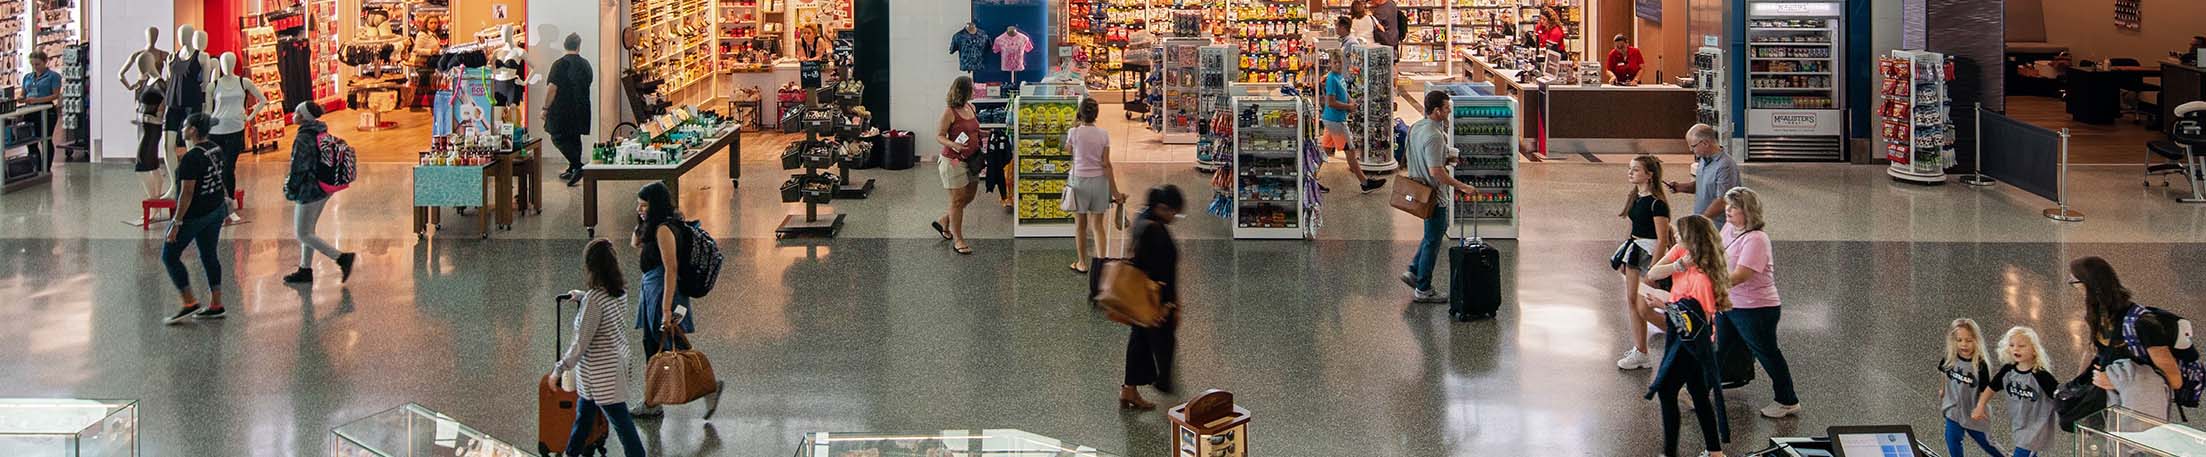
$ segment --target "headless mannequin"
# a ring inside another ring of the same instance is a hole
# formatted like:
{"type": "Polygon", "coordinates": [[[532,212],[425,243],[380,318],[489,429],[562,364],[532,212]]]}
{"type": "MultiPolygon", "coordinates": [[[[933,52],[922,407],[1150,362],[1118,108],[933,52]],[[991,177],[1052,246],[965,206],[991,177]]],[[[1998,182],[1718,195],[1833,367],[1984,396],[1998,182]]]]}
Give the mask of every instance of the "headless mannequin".
{"type": "MultiPolygon", "coordinates": [[[[179,25],[176,31],[179,49],[171,61],[197,60],[203,70],[219,65],[202,51],[207,41],[207,35],[189,24],[179,25]]],[[[163,161],[164,167],[173,169],[182,150],[191,146],[182,137],[180,124],[165,126],[168,146],[164,150],[167,154],[163,161]]],[[[178,192],[173,183],[169,183],[168,188],[163,195],[167,198],[174,198],[178,192]]],[[[204,102],[198,108],[200,112],[205,112],[208,107],[204,102]]],[[[169,97],[176,97],[180,94],[170,93],[169,97]]],[[[202,80],[202,92],[206,88],[202,80]]],[[[172,74],[167,77],[180,77],[172,74]]],[[[212,78],[201,78],[208,80],[212,78]]]]}
{"type": "Polygon", "coordinates": [[[236,65],[238,58],[235,54],[225,52],[219,59],[219,63],[215,65],[208,82],[210,96],[208,97],[209,113],[218,112],[220,98],[212,95],[218,84],[222,87],[241,87],[247,95],[243,111],[245,120],[250,120],[268,100],[258,87],[232,70],[236,65]]]}
{"type": "Polygon", "coordinates": [[[524,85],[541,85],[546,77],[542,74],[530,74],[525,68],[526,52],[517,38],[512,25],[503,25],[499,28],[501,47],[491,53],[493,72],[491,78],[494,82],[493,88],[498,94],[493,96],[500,122],[512,122],[520,118],[515,110],[523,104],[524,85]]]}
{"type": "MultiPolygon", "coordinates": [[[[1009,87],[1020,87],[1018,76],[1019,71],[1006,71],[1009,75],[1009,87]]],[[[1023,34],[1016,25],[1009,25],[1006,30],[1005,35],[1014,36],[1019,36],[1023,34]]]]}
{"type": "MultiPolygon", "coordinates": [[[[159,49],[160,31],[157,27],[149,27],[145,30],[146,48],[134,52],[127,58],[127,62],[118,72],[118,78],[125,88],[134,94],[133,99],[140,99],[136,94],[150,88],[158,88],[166,85],[165,64],[170,57],[170,52],[159,49]]],[[[164,168],[152,165],[150,170],[139,173],[148,198],[159,198],[165,189],[167,179],[164,168]]],[[[133,123],[142,126],[151,125],[157,133],[161,128],[162,120],[159,116],[158,107],[154,106],[152,112],[147,112],[142,108],[135,114],[133,123]]],[[[159,137],[140,138],[146,141],[161,142],[159,137]]],[[[153,158],[159,160],[157,151],[153,158]]],[[[150,147],[159,149],[157,144],[150,147]]]]}

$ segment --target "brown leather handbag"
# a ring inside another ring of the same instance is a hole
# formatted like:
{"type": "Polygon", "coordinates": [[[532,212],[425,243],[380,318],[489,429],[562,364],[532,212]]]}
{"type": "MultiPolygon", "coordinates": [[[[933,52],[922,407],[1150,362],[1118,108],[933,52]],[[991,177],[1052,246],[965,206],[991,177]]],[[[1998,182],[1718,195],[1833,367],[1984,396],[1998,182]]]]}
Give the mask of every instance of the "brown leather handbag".
{"type": "Polygon", "coordinates": [[[647,366],[644,400],[646,406],[656,406],[687,403],[711,394],[718,389],[718,383],[710,362],[704,354],[693,349],[680,327],[668,324],[663,331],[671,348],[650,357],[647,366]]]}
{"type": "Polygon", "coordinates": [[[1104,263],[1099,273],[1103,279],[1094,300],[1105,312],[1107,318],[1115,322],[1153,328],[1163,321],[1167,311],[1161,302],[1161,285],[1149,278],[1145,273],[1126,260],[1114,260],[1104,263]]]}
{"type": "Polygon", "coordinates": [[[1421,219],[1428,219],[1432,217],[1437,204],[1436,200],[1437,194],[1436,189],[1425,183],[1409,177],[1404,173],[1399,173],[1394,180],[1390,202],[1390,206],[1421,219]]]}

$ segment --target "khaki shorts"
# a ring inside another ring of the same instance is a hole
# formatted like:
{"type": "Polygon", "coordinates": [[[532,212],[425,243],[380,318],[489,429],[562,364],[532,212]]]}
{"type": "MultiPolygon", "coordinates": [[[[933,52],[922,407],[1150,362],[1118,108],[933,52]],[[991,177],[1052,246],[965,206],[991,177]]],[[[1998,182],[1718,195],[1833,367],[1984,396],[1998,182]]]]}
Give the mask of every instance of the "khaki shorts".
{"type": "Polygon", "coordinates": [[[974,185],[978,180],[977,176],[967,165],[965,161],[944,157],[936,163],[945,189],[960,189],[974,185]]]}

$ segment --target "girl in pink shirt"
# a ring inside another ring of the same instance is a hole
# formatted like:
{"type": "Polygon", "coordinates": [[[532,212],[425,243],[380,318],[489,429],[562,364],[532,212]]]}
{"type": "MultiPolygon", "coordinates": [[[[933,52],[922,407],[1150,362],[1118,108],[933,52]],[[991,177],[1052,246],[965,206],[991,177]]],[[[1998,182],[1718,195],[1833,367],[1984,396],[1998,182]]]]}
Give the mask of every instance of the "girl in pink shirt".
{"type": "Polygon", "coordinates": [[[1730,266],[1729,278],[1732,285],[1729,291],[1734,310],[1720,314],[1715,318],[1720,357],[1741,350],[1749,351],[1771,378],[1775,402],[1759,410],[1765,417],[1778,418],[1796,414],[1801,410],[1787,362],[1777,342],[1776,332],[1780,316],[1780,298],[1775,283],[1774,266],[1770,239],[1764,230],[1763,207],[1757,193],[1749,188],[1737,187],[1723,194],[1727,223],[1722,232],[1725,252],[1730,266]]]}

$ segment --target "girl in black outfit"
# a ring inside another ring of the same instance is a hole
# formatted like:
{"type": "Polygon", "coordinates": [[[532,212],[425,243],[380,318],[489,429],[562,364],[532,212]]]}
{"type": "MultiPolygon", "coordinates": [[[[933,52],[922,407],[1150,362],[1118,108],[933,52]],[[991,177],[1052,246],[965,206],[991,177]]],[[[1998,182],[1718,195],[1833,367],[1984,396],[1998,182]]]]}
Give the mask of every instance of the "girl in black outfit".
{"type": "Polygon", "coordinates": [[[1135,387],[1149,384],[1161,392],[1169,393],[1173,390],[1171,373],[1176,343],[1176,330],[1178,319],[1177,269],[1179,261],[1179,251],[1167,226],[1177,220],[1184,207],[1184,196],[1177,186],[1163,185],[1147,191],[1145,207],[1140,212],[1130,231],[1132,254],[1128,261],[1161,286],[1160,301],[1167,309],[1164,319],[1155,327],[1132,326],[1127,348],[1124,380],[1119,401],[1122,409],[1152,410],[1156,405],[1142,398],[1135,387]]]}
{"type": "Polygon", "coordinates": [[[1662,161],[1653,155],[1641,155],[1632,159],[1626,176],[1633,188],[1627,197],[1627,205],[1618,216],[1629,219],[1630,231],[1626,240],[1610,258],[1611,268],[1621,273],[1625,280],[1628,319],[1626,325],[1632,338],[1631,346],[1617,364],[1620,369],[1633,370],[1653,367],[1647,342],[1651,326],[1658,325],[1664,320],[1649,305],[1641,300],[1640,285],[1655,256],[1669,251],[1674,242],[1671,227],[1671,215],[1664,187],[1662,161]]]}

